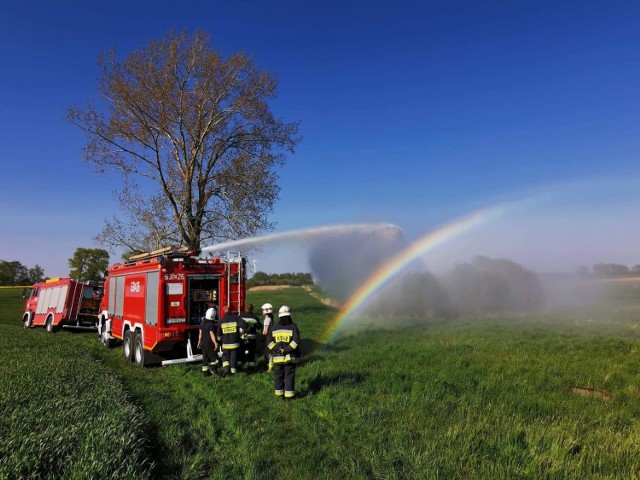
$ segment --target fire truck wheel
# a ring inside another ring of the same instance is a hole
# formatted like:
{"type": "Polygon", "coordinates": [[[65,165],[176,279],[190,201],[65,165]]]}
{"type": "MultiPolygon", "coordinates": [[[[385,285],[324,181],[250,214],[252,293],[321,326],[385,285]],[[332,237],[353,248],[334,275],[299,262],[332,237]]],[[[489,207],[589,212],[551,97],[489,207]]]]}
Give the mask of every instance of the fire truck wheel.
{"type": "Polygon", "coordinates": [[[32,325],[32,315],[29,313],[25,313],[25,314],[23,318],[23,324],[24,328],[30,328],[32,325]]]}
{"type": "Polygon", "coordinates": [[[133,360],[136,365],[140,366],[144,366],[146,363],[146,357],[144,348],[142,335],[140,332],[136,332],[135,336],[133,354],[133,360]]]}
{"type": "Polygon", "coordinates": [[[50,333],[54,333],[55,331],[55,329],[53,323],[53,318],[52,316],[48,316],[45,325],[46,331],[50,333]]]}
{"type": "Polygon", "coordinates": [[[125,357],[129,360],[133,360],[133,333],[129,330],[127,330],[124,335],[123,342],[123,348],[125,357]]]}

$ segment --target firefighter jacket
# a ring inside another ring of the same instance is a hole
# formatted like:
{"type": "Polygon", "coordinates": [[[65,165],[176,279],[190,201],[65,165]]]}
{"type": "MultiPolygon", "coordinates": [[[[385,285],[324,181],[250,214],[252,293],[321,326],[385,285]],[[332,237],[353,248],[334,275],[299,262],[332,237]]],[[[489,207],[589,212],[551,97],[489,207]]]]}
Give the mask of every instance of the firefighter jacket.
{"type": "Polygon", "coordinates": [[[200,327],[201,333],[201,341],[203,345],[209,345],[209,343],[212,347],[214,343],[211,337],[211,333],[215,335],[215,325],[214,321],[206,318],[202,322],[200,327]]]}
{"type": "Polygon", "coordinates": [[[279,323],[273,324],[267,336],[266,343],[269,350],[273,357],[273,363],[277,364],[290,363],[299,363],[301,357],[299,348],[300,340],[300,334],[297,326],[293,321],[285,322],[281,320],[279,323]]]}
{"type": "Polygon", "coordinates": [[[242,319],[246,322],[247,326],[245,333],[245,339],[249,340],[253,340],[257,339],[257,335],[258,331],[262,330],[262,325],[256,315],[250,312],[245,312],[247,313],[242,314],[242,319]]]}
{"type": "Polygon", "coordinates": [[[228,312],[219,320],[218,329],[218,337],[221,338],[222,350],[234,350],[240,347],[240,340],[241,336],[247,328],[247,324],[244,319],[233,313],[228,312]]]}

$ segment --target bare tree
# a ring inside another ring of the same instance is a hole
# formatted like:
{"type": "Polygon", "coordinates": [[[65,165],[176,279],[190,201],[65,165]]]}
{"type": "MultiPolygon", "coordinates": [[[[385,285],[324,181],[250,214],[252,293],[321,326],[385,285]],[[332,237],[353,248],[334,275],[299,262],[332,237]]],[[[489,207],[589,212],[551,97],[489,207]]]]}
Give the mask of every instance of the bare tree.
{"type": "Polygon", "coordinates": [[[85,132],[88,141],[84,149],[85,160],[95,165],[99,172],[112,171],[122,175],[125,185],[118,195],[123,216],[105,221],[105,229],[96,239],[102,244],[134,251],[143,251],[171,244],[197,249],[204,243],[235,239],[274,228],[267,218],[277,198],[277,167],[284,165],[286,153],[293,153],[298,142],[298,122],[286,123],[273,116],[268,103],[277,96],[277,81],[268,72],[259,70],[245,53],[236,53],[226,58],[211,48],[207,33],[198,31],[193,35],[173,32],[119,61],[113,49],[101,55],[98,63],[102,70],[98,91],[107,108],[88,102],[86,109],[70,107],[67,119],[85,132]]]}

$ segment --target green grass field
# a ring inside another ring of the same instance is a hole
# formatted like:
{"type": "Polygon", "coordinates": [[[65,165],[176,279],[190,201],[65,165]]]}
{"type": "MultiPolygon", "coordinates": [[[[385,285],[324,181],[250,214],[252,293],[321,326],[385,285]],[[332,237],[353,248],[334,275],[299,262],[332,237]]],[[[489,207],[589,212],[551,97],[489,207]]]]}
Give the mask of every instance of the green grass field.
{"type": "Polygon", "coordinates": [[[291,306],[302,333],[305,358],[297,373],[298,399],[287,403],[273,396],[273,376],[265,372],[228,378],[202,377],[198,364],[141,369],[124,360],[121,347],[105,349],[94,334],[64,331],[51,335],[40,329],[24,330],[20,324],[22,305],[18,289],[0,289],[0,457],[0,478],[259,478],[444,478],[533,478],[640,478],[640,288],[623,284],[607,302],[588,308],[552,314],[459,320],[451,323],[369,319],[345,331],[330,348],[318,349],[321,337],[336,313],[299,288],[251,293],[248,300],[258,306],[267,301],[277,307],[284,303],[291,306]],[[571,393],[573,386],[607,391],[609,398],[571,393]]]}

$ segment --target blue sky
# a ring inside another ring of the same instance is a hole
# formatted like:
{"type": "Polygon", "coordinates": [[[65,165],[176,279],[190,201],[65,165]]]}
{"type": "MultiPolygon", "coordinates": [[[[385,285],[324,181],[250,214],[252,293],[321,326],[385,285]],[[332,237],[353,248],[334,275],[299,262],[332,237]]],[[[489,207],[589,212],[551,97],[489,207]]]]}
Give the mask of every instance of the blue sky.
{"type": "MultiPolygon", "coordinates": [[[[213,45],[226,54],[242,49],[252,54],[257,64],[278,76],[280,94],[272,109],[286,121],[300,120],[303,141],[280,174],[280,199],[272,216],[280,231],[330,224],[370,221],[391,222],[403,227],[408,242],[450,220],[495,203],[575,183],[591,184],[599,179],[635,181],[639,177],[640,121],[640,2],[505,2],[197,2],[193,1],[21,2],[4,0],[0,5],[0,178],[0,259],[44,266],[47,276],[67,275],[67,261],[77,247],[95,247],[91,238],[102,229],[103,221],[116,210],[113,179],[98,176],[81,159],[82,133],[64,121],[65,109],[95,96],[99,72],[95,61],[99,53],[114,46],[121,57],[174,29],[210,31],[213,45]]],[[[603,261],[640,262],[632,244],[607,246],[599,235],[580,258],[571,258],[563,268],[603,261]]],[[[270,271],[305,270],[304,259],[282,248],[257,254],[258,269],[270,271]]],[[[600,231],[598,220],[610,216],[606,209],[588,218],[591,206],[579,204],[584,223],[600,231]]],[[[580,198],[616,193],[617,186],[604,193],[581,192],[561,204],[575,213],[580,198]]],[[[611,205],[634,204],[638,181],[611,205]]],[[[544,261],[529,252],[521,257],[533,267],[544,261]]],[[[633,223],[635,210],[631,209],[619,224],[633,223]]],[[[517,258],[518,252],[512,248],[504,250],[517,258]]],[[[548,228],[558,229],[555,219],[548,228]]],[[[633,236],[634,230],[617,235],[633,236]]]]}

